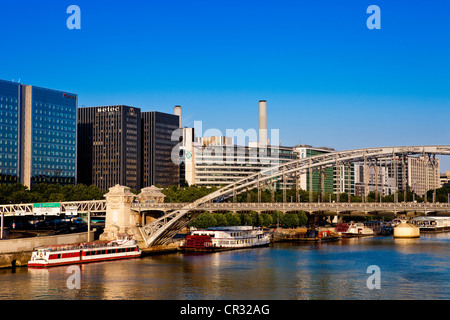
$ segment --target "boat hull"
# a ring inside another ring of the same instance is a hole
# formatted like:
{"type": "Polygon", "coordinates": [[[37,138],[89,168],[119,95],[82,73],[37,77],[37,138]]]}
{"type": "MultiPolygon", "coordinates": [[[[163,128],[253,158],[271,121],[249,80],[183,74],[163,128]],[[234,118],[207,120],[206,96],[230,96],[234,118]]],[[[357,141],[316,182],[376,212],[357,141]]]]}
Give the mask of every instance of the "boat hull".
{"type": "Polygon", "coordinates": [[[58,262],[49,262],[29,261],[27,265],[28,268],[42,268],[53,267],[69,265],[78,264],[85,264],[89,263],[102,262],[118,260],[122,260],[129,259],[138,258],[141,256],[141,252],[140,252],[135,255],[123,256],[108,257],[98,258],[86,260],[77,260],[58,262]]]}
{"type": "Polygon", "coordinates": [[[184,251],[193,252],[213,252],[226,251],[242,249],[247,249],[261,247],[266,247],[270,245],[270,241],[266,243],[256,244],[252,245],[242,246],[232,246],[228,247],[222,246],[223,247],[213,246],[200,246],[196,247],[180,246],[180,249],[184,251]]]}
{"type": "Polygon", "coordinates": [[[120,237],[116,240],[108,242],[99,242],[81,243],[62,245],[43,246],[36,248],[27,264],[28,268],[44,268],[56,266],[91,263],[96,262],[119,260],[137,258],[141,256],[142,251],[137,244],[135,240],[130,239],[128,235],[120,237]]]}

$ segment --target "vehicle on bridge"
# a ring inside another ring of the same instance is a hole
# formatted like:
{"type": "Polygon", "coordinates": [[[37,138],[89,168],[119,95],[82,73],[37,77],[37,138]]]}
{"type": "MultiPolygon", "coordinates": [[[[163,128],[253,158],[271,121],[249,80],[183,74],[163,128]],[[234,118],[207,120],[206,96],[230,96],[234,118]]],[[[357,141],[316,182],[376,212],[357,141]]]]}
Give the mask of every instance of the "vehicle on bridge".
{"type": "Polygon", "coordinates": [[[201,251],[205,252],[212,251],[219,251],[237,249],[256,247],[269,245],[270,241],[269,237],[264,233],[263,229],[250,226],[236,226],[232,227],[217,227],[204,230],[197,230],[188,235],[180,246],[181,250],[192,251],[201,251]]]}
{"type": "Polygon", "coordinates": [[[91,262],[108,261],[120,259],[135,258],[140,256],[142,251],[137,244],[136,240],[132,239],[129,235],[120,235],[116,240],[99,242],[79,243],[75,244],[59,245],[46,246],[38,247],[32,254],[31,259],[28,263],[28,267],[35,267],[42,268],[56,266],[87,263],[91,262]]]}

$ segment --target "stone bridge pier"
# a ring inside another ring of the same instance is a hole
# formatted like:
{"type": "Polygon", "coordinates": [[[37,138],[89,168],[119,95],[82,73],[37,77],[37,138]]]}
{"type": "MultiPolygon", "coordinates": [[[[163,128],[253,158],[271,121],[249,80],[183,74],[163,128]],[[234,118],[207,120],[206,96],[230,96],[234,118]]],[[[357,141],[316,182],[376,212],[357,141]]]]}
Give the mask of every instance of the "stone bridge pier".
{"type": "Polygon", "coordinates": [[[139,214],[131,210],[131,207],[136,195],[131,192],[129,187],[117,185],[113,187],[109,188],[109,192],[105,195],[106,201],[106,205],[105,228],[103,234],[100,235],[100,240],[114,240],[120,234],[124,234],[133,235],[138,242],[144,241],[137,226],[140,219],[139,214]]]}
{"type": "Polygon", "coordinates": [[[129,187],[119,185],[109,188],[109,192],[105,194],[106,202],[105,228],[99,239],[108,241],[116,239],[119,234],[123,234],[132,235],[138,242],[141,247],[146,247],[145,240],[140,230],[140,226],[155,219],[149,212],[132,210],[131,208],[136,199],[140,204],[149,203],[155,204],[164,202],[165,195],[161,193],[160,189],[154,186],[142,189],[140,194],[136,195],[131,192],[129,187]]]}

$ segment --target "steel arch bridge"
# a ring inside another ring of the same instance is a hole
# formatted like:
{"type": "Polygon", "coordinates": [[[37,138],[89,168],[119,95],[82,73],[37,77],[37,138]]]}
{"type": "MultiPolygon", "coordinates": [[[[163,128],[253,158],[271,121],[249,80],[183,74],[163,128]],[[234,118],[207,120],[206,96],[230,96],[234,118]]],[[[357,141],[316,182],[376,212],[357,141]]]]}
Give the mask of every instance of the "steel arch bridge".
{"type": "MultiPolygon", "coordinates": [[[[434,165],[435,155],[450,155],[450,145],[433,145],[429,146],[407,146],[389,147],[371,148],[332,152],[301,159],[297,159],[280,165],[271,167],[226,186],[179,209],[165,215],[140,228],[141,233],[146,242],[147,246],[170,243],[171,238],[175,235],[200,213],[192,211],[205,203],[230,197],[234,197],[238,194],[258,187],[259,192],[262,186],[279,181],[285,182],[289,178],[296,177],[300,174],[307,172],[312,173],[313,169],[344,165],[347,165],[354,162],[364,162],[364,174],[367,174],[366,166],[372,161],[380,161],[384,159],[393,159],[403,164],[407,155],[424,155],[430,165],[434,165]]],[[[367,197],[367,188],[364,189],[367,197]]],[[[363,179],[367,184],[367,178],[363,179]]]]}

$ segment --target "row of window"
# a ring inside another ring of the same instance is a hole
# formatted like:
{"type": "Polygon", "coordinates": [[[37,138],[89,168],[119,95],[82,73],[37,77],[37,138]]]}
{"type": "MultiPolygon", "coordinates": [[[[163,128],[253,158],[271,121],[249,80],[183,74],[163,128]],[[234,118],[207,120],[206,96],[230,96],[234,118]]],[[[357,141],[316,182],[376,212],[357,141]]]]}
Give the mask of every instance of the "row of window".
{"type": "MultiPolygon", "coordinates": [[[[36,128],[42,128],[50,130],[54,130],[72,132],[76,132],[76,127],[74,126],[70,127],[55,125],[47,124],[40,122],[36,122],[33,127],[36,128]]],[[[49,123],[53,123],[55,122],[51,122],[49,123]]],[[[17,125],[17,120],[16,123],[17,125]]],[[[12,125],[12,122],[11,123],[12,125]]]]}
{"type": "MultiPolygon", "coordinates": [[[[54,118],[58,119],[58,120],[62,118],[66,118],[70,119],[75,120],[76,118],[75,114],[72,114],[60,112],[55,112],[43,110],[35,110],[35,114],[40,114],[45,116],[47,115],[54,118]]],[[[67,121],[65,120],[60,120],[63,121],[67,121]]],[[[37,117],[38,116],[34,117],[37,118],[37,117]]]]}
{"type": "Polygon", "coordinates": [[[33,176],[37,176],[60,177],[75,177],[75,173],[73,172],[60,172],[57,170],[53,171],[45,170],[33,170],[33,176]]]}
{"type": "MultiPolygon", "coordinates": [[[[17,174],[17,170],[15,169],[10,169],[0,168],[0,174],[15,175],[17,174]]],[[[0,165],[1,167],[1,163],[0,165]]]]}
{"type": "MultiPolygon", "coordinates": [[[[75,153],[61,152],[37,150],[35,150],[37,149],[33,150],[33,155],[38,155],[47,156],[58,157],[73,158],[75,157],[75,153]]],[[[63,160],[61,159],[60,161],[58,158],[54,161],[57,163],[61,161],[62,162],[66,163],[68,162],[67,159],[63,160]]]]}
{"type": "Polygon", "coordinates": [[[19,122],[15,119],[10,119],[0,118],[0,123],[5,124],[12,124],[17,125],[18,123],[19,122]]]}
{"type": "MultiPolygon", "coordinates": [[[[18,99],[17,98],[13,98],[9,97],[0,96],[0,100],[1,102],[6,101],[4,102],[18,103],[18,99]]],[[[1,104],[0,104],[1,107],[3,105],[1,104]]]]}
{"type": "Polygon", "coordinates": [[[75,107],[65,106],[53,105],[49,105],[45,103],[44,104],[36,102],[35,103],[35,110],[40,110],[42,106],[43,107],[42,110],[57,110],[70,113],[76,114],[76,109],[75,107]]]}
{"type": "Polygon", "coordinates": [[[58,150],[71,151],[75,151],[75,147],[64,145],[58,145],[42,143],[34,143],[33,146],[33,148],[38,148],[42,150],[46,149],[49,150],[58,150]]]}
{"type": "Polygon", "coordinates": [[[17,144],[17,140],[12,140],[0,139],[0,145],[5,145],[5,146],[9,145],[13,146],[17,146],[18,142],[17,144]]]}
{"type": "Polygon", "coordinates": [[[123,253],[137,251],[137,247],[129,247],[125,248],[109,249],[96,250],[90,251],[86,251],[85,254],[87,256],[99,255],[108,254],[123,253]]]}

